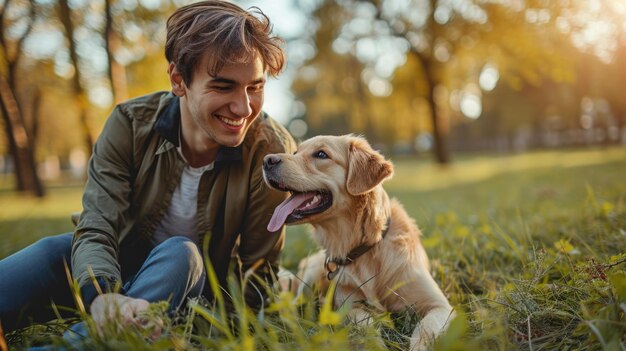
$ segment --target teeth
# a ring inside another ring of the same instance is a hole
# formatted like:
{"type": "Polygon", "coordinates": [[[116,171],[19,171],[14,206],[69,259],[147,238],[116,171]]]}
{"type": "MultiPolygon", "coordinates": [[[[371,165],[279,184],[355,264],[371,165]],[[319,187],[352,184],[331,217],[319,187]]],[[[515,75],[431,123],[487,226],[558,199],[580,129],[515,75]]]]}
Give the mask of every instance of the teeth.
{"type": "Polygon", "coordinates": [[[225,123],[231,126],[240,126],[244,123],[245,119],[244,118],[236,120],[230,119],[220,116],[218,118],[225,123]]]}
{"type": "Polygon", "coordinates": [[[315,195],[311,201],[305,205],[302,209],[307,209],[313,207],[319,203],[320,199],[319,195],[315,195]]]}

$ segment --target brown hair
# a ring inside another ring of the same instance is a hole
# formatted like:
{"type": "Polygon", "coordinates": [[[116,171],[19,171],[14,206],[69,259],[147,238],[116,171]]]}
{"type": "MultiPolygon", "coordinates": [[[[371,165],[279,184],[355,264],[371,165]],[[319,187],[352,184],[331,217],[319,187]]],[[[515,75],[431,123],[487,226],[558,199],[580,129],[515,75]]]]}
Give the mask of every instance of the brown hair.
{"type": "Polygon", "coordinates": [[[272,76],[277,76],[283,69],[285,62],[285,55],[282,48],[283,40],[271,34],[272,27],[269,19],[258,7],[252,7],[247,11],[232,3],[219,0],[210,0],[195,3],[179,8],[167,19],[167,36],[165,48],[165,55],[168,62],[175,64],[176,68],[181,74],[186,84],[191,84],[194,71],[204,55],[208,54],[208,73],[215,76],[226,63],[250,62],[259,55],[265,68],[272,76]]]}

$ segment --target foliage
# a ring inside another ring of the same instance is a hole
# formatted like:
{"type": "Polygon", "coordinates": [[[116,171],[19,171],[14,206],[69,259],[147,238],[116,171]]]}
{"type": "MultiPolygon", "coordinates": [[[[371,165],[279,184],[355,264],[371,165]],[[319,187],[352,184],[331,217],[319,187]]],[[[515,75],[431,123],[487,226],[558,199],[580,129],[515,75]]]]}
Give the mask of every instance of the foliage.
{"type": "MultiPolygon", "coordinates": [[[[518,350],[557,349],[624,349],[626,290],[626,186],[621,178],[626,170],[626,152],[622,147],[614,149],[549,152],[504,156],[467,155],[445,169],[439,169],[429,162],[404,159],[396,159],[396,176],[385,185],[388,191],[401,200],[423,230],[423,243],[431,259],[433,275],[455,307],[459,316],[434,346],[435,350],[511,349],[518,350]]],[[[345,319],[345,310],[333,311],[328,304],[311,296],[297,299],[290,293],[270,292],[271,304],[257,312],[244,307],[240,285],[231,279],[227,290],[219,290],[213,276],[213,287],[222,297],[213,304],[199,300],[194,302],[180,315],[169,319],[156,304],[152,316],[164,320],[164,333],[153,341],[138,331],[113,329],[104,337],[94,336],[89,341],[89,349],[205,350],[209,349],[240,350],[309,350],[327,349],[406,350],[409,336],[420,316],[410,313],[374,313],[370,325],[355,325],[345,319]]],[[[53,187],[50,200],[30,202],[0,191],[0,207],[9,209],[0,222],[3,243],[13,242],[14,250],[27,244],[10,238],[45,226],[44,222],[25,224],[22,232],[12,232],[5,224],[10,217],[17,224],[20,217],[50,211],[50,223],[57,217],[69,226],[65,213],[79,203],[80,190],[53,187]],[[68,203],[57,210],[52,203],[68,203]]],[[[32,344],[63,343],[59,336],[71,321],[56,321],[7,335],[10,344],[15,350],[32,344]]],[[[289,228],[283,263],[293,271],[298,260],[314,250],[302,227],[289,228]]]]}
{"type": "MultiPolygon", "coordinates": [[[[549,131],[581,133],[581,103],[590,98],[609,105],[610,122],[602,122],[602,116],[593,116],[593,128],[606,128],[612,143],[620,137],[607,128],[622,127],[626,118],[625,100],[618,97],[625,70],[619,63],[624,54],[625,36],[619,17],[626,9],[610,0],[602,3],[562,1],[499,1],[373,0],[367,1],[327,0],[321,2],[312,19],[317,54],[303,65],[293,85],[297,98],[307,106],[304,118],[309,126],[308,136],[346,131],[365,134],[374,143],[420,150],[416,137],[422,134],[433,135],[436,154],[445,154],[445,146],[449,143],[453,150],[518,149],[553,146],[542,137],[549,131]],[[581,44],[595,25],[611,28],[611,33],[592,43],[581,44]],[[499,74],[490,88],[480,82],[487,67],[499,74]],[[464,106],[466,101],[476,101],[480,112],[470,119],[464,106]]],[[[576,136],[576,141],[566,141],[568,145],[594,142],[576,136]]]]}
{"type": "MultiPolygon", "coordinates": [[[[532,1],[352,0],[327,0],[295,4],[310,17],[297,36],[289,31],[282,31],[280,18],[273,18],[276,32],[287,39],[286,47],[290,65],[285,81],[292,81],[291,72],[298,72],[292,87],[295,97],[307,107],[296,106],[292,115],[278,117],[306,119],[309,135],[352,132],[365,134],[375,144],[398,147],[402,151],[420,149],[415,137],[433,131],[432,110],[440,112],[441,128],[452,132],[450,139],[455,150],[494,148],[482,140],[514,140],[515,135],[529,131],[537,135],[549,124],[557,124],[559,129],[580,129],[583,101],[592,99],[608,106],[609,127],[622,127],[626,118],[626,104],[622,92],[622,83],[626,78],[624,64],[626,38],[621,21],[625,10],[620,1],[532,1]],[[461,98],[469,94],[479,96],[483,115],[476,121],[464,117],[460,107],[461,98]],[[479,87],[480,74],[487,65],[499,71],[500,81],[491,92],[479,87]],[[428,98],[432,89],[437,105],[435,110],[428,98]]],[[[80,73],[89,98],[80,102],[88,105],[88,124],[96,135],[112,107],[109,103],[112,89],[107,72],[105,29],[105,10],[108,6],[112,16],[111,29],[118,41],[109,48],[109,58],[121,65],[129,98],[168,88],[163,49],[165,20],[174,8],[189,1],[141,1],[69,2],[77,39],[78,66],[72,66],[55,1],[12,0],[0,3],[0,9],[8,10],[5,24],[7,53],[0,53],[0,61],[20,58],[14,69],[17,81],[16,95],[22,109],[27,130],[33,134],[37,161],[57,158],[66,169],[70,153],[77,148],[87,153],[84,132],[77,128],[80,106],[74,102],[70,79],[80,73]],[[33,24],[20,55],[15,56],[16,41],[30,19],[33,24]]],[[[0,154],[5,155],[9,152],[4,135],[0,137],[0,154]]],[[[257,4],[264,9],[262,1],[239,1],[243,7],[257,4]]],[[[604,128],[608,122],[598,121],[591,127],[604,128]]],[[[9,67],[3,63],[0,69],[6,76],[9,67]]],[[[607,129],[615,142],[620,135],[607,129]]]]}

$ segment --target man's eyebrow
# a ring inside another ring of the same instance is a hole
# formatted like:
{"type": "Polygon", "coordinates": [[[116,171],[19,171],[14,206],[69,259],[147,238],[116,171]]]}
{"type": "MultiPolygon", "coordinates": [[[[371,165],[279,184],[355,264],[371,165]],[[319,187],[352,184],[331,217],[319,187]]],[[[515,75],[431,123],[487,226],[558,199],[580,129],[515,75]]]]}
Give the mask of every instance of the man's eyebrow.
{"type": "Polygon", "coordinates": [[[236,81],[231,79],[220,77],[216,77],[209,80],[209,83],[218,83],[235,85],[238,83],[236,81]]]}
{"type": "MultiPolygon", "coordinates": [[[[238,85],[238,82],[234,80],[218,76],[213,78],[209,80],[209,83],[227,84],[232,85],[238,85]]],[[[264,77],[253,80],[250,84],[251,85],[263,84],[266,81],[264,77]]]]}

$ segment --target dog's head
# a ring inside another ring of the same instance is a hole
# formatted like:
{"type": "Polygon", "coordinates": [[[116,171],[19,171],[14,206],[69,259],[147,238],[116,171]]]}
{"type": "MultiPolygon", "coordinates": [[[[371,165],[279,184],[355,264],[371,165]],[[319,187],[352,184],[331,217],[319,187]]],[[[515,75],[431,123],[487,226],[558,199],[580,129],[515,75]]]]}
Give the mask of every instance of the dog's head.
{"type": "Polygon", "coordinates": [[[265,156],[263,164],[263,173],[266,183],[277,190],[293,193],[288,199],[277,207],[267,229],[276,232],[283,224],[314,223],[334,214],[332,210],[350,208],[356,197],[367,194],[393,175],[393,165],[379,153],[374,150],[364,138],[351,135],[342,136],[318,136],[302,142],[294,154],[272,154],[265,156]]]}

